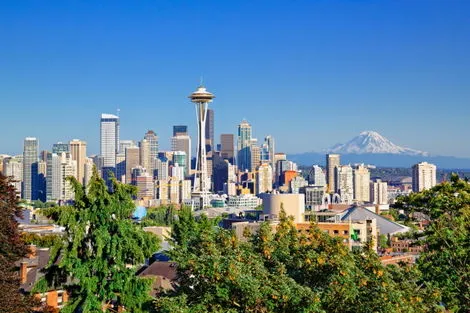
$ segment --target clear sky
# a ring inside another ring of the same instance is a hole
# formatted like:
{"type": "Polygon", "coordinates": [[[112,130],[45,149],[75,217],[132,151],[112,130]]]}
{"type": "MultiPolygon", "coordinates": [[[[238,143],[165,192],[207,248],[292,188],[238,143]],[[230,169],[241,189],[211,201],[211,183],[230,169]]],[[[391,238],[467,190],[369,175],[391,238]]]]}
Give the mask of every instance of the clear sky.
{"type": "Polygon", "coordinates": [[[41,149],[51,149],[52,143],[78,138],[88,141],[89,153],[99,153],[99,117],[101,113],[115,113],[118,107],[121,111],[121,138],[140,140],[148,128],[157,131],[161,148],[168,148],[173,124],[188,124],[196,141],[195,111],[187,97],[197,86],[202,74],[207,88],[217,96],[214,102],[216,139],[220,133],[236,133],[238,123],[245,118],[253,125],[253,135],[261,141],[268,134],[275,136],[277,151],[292,152],[320,151],[340,142],[345,142],[363,130],[375,130],[397,144],[441,155],[470,156],[470,1],[441,0],[437,1],[331,1],[298,0],[282,1],[178,1],[174,0],[136,1],[1,1],[0,9],[0,153],[21,153],[24,136],[39,137],[41,149]]]}

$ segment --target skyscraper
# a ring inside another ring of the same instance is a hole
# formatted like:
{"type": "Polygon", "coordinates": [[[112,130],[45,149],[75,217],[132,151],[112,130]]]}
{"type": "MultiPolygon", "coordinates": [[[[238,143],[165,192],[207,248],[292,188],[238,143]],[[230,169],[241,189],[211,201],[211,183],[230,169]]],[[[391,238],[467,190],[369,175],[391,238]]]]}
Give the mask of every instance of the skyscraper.
{"type": "Polygon", "coordinates": [[[252,138],[251,143],[251,165],[250,167],[252,171],[255,171],[261,163],[261,149],[257,143],[257,139],[256,138],[252,138]]]}
{"type": "Polygon", "coordinates": [[[140,151],[139,147],[127,147],[125,151],[125,157],[126,167],[125,180],[127,184],[130,184],[132,180],[132,169],[138,167],[140,162],[140,151]]]}
{"type": "Polygon", "coordinates": [[[370,185],[370,201],[374,204],[387,204],[388,202],[388,186],[387,182],[384,182],[379,179],[378,178],[375,182],[371,182],[370,185]]]}
{"type": "Polygon", "coordinates": [[[22,198],[28,200],[38,200],[38,140],[33,137],[28,137],[24,139],[23,162],[23,190],[22,198]]]}
{"type": "Polygon", "coordinates": [[[196,164],[193,193],[194,197],[199,199],[199,207],[204,209],[208,204],[208,194],[210,186],[210,180],[208,174],[206,147],[205,143],[206,135],[205,133],[206,129],[207,115],[208,105],[215,97],[212,93],[208,92],[205,87],[201,85],[198,89],[189,96],[191,100],[196,106],[196,110],[198,126],[198,140],[196,160],[196,164]]]}
{"type": "Polygon", "coordinates": [[[251,125],[245,120],[243,120],[238,127],[238,131],[237,154],[237,158],[238,166],[239,170],[243,171],[247,170],[251,171],[251,156],[252,136],[251,125]]]}
{"type": "Polygon", "coordinates": [[[3,159],[3,171],[2,171],[5,176],[10,176],[14,179],[11,183],[15,188],[18,195],[21,196],[22,192],[23,170],[23,161],[22,163],[23,155],[19,156],[7,157],[3,159]]]}
{"type": "Polygon", "coordinates": [[[85,173],[84,170],[85,162],[87,157],[86,154],[86,150],[87,144],[85,141],[81,141],[77,139],[73,139],[69,144],[70,144],[70,149],[72,160],[75,160],[77,164],[76,173],[76,177],[78,181],[82,184],[84,183],[84,177],[85,173]]]}
{"type": "Polygon", "coordinates": [[[362,164],[355,167],[353,171],[354,189],[354,199],[358,201],[365,202],[370,202],[370,173],[368,168],[362,164]]]}
{"type": "Polygon", "coordinates": [[[151,160],[150,147],[150,143],[145,138],[139,142],[140,156],[140,162],[139,164],[143,167],[150,173],[152,169],[151,168],[152,161],[151,160]]]}
{"type": "Polygon", "coordinates": [[[220,135],[221,147],[221,156],[223,159],[227,159],[230,163],[234,164],[234,158],[235,154],[234,149],[235,149],[234,142],[234,135],[232,134],[222,134],[220,135]]]}
{"type": "Polygon", "coordinates": [[[178,164],[178,165],[181,169],[183,172],[183,178],[187,176],[188,175],[186,167],[187,161],[186,152],[182,151],[174,151],[173,156],[173,163],[174,165],[178,164]]]}
{"type": "Polygon", "coordinates": [[[350,165],[346,165],[340,166],[336,168],[337,172],[337,181],[336,183],[337,191],[341,197],[343,203],[351,203],[353,199],[354,194],[353,183],[353,171],[350,165]]]}
{"type": "Polygon", "coordinates": [[[273,189],[273,175],[271,166],[267,163],[266,163],[259,165],[257,172],[256,179],[257,177],[257,194],[271,192],[273,189]]]}
{"type": "Polygon", "coordinates": [[[46,195],[47,201],[59,200],[61,195],[61,159],[58,154],[54,153],[48,153],[47,158],[47,164],[46,187],[46,195]]]}
{"type": "Polygon", "coordinates": [[[106,178],[109,170],[115,173],[116,161],[116,155],[119,151],[119,117],[115,115],[109,114],[102,114],[100,122],[100,153],[103,158],[103,166],[102,175],[106,178]]]}
{"type": "Polygon", "coordinates": [[[172,151],[184,151],[186,154],[186,175],[190,175],[191,173],[191,139],[189,135],[183,135],[182,133],[178,133],[178,135],[172,137],[171,140],[171,145],[172,151]]]}
{"type": "Polygon", "coordinates": [[[337,192],[338,188],[336,185],[337,177],[337,169],[340,165],[340,155],[338,154],[327,154],[326,157],[326,172],[327,184],[328,188],[327,192],[332,193],[333,193],[337,192]]]}
{"type": "Polygon", "coordinates": [[[207,115],[205,127],[205,136],[206,150],[207,152],[215,150],[214,149],[214,110],[209,108],[207,110],[207,115]]]}
{"type": "Polygon", "coordinates": [[[425,162],[422,162],[417,164],[413,165],[412,170],[412,188],[413,192],[419,192],[423,190],[430,189],[436,185],[436,165],[425,162]]]}
{"type": "Polygon", "coordinates": [[[322,168],[321,167],[317,165],[313,165],[308,174],[308,183],[313,186],[326,186],[326,178],[322,168]]]}
{"type": "Polygon", "coordinates": [[[262,146],[261,154],[261,162],[270,164],[272,169],[276,168],[275,167],[275,161],[274,159],[275,153],[274,138],[270,135],[269,135],[265,137],[265,140],[262,146]]]}
{"type": "Polygon", "coordinates": [[[152,130],[148,130],[144,137],[149,143],[150,151],[150,162],[151,166],[147,171],[153,174],[154,169],[153,167],[154,161],[158,154],[158,147],[159,149],[158,141],[158,137],[156,133],[152,130]]]}

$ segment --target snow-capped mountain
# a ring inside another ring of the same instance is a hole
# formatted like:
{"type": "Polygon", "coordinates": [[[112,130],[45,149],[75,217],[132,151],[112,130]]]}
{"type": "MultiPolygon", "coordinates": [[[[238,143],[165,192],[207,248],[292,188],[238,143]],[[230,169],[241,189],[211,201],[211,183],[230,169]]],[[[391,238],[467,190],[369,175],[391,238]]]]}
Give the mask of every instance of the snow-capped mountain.
{"type": "Polygon", "coordinates": [[[375,131],[363,131],[356,137],[344,144],[338,144],[327,150],[332,153],[349,154],[395,154],[399,155],[422,156],[428,156],[427,152],[401,147],[393,143],[375,131]]]}

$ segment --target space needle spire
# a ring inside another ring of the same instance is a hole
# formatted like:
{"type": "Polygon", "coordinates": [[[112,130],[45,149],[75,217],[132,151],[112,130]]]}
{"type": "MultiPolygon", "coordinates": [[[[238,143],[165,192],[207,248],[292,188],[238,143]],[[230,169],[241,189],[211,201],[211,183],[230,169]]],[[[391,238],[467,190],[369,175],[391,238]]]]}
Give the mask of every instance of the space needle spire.
{"type": "Polygon", "coordinates": [[[192,194],[193,198],[198,198],[199,204],[199,208],[204,208],[208,206],[210,181],[208,174],[207,161],[206,157],[205,134],[208,104],[216,97],[214,95],[206,90],[201,81],[201,85],[189,97],[193,103],[195,103],[197,119],[198,133],[198,140],[196,160],[196,167],[193,190],[192,194]]]}

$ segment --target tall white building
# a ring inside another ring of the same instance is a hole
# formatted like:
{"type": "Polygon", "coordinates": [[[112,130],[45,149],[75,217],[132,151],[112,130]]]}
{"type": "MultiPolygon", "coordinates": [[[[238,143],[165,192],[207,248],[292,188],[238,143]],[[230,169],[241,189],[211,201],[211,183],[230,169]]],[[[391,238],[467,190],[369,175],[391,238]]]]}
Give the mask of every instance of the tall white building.
{"type": "Polygon", "coordinates": [[[413,192],[419,192],[434,187],[436,184],[436,165],[425,162],[422,162],[417,164],[413,165],[412,170],[412,188],[413,192]]]}
{"type": "Polygon", "coordinates": [[[337,180],[336,185],[338,192],[341,197],[343,203],[351,203],[353,199],[354,192],[353,187],[353,171],[350,165],[341,165],[335,169],[337,169],[337,180]]]}
{"type": "Polygon", "coordinates": [[[381,205],[384,204],[388,204],[388,186],[387,182],[384,182],[379,179],[378,178],[375,182],[371,182],[370,185],[370,202],[381,205]]]}
{"type": "Polygon", "coordinates": [[[73,160],[71,154],[67,152],[63,152],[59,154],[53,153],[47,153],[47,164],[46,187],[46,199],[49,201],[55,201],[59,200],[66,201],[74,199],[74,192],[71,183],[66,179],[71,176],[76,176],[77,168],[77,162],[73,160]]]}
{"type": "Polygon", "coordinates": [[[38,140],[33,137],[28,137],[24,139],[23,166],[23,186],[22,195],[23,199],[30,200],[38,200],[38,140]]]}
{"type": "Polygon", "coordinates": [[[326,186],[326,178],[325,174],[320,166],[316,165],[313,165],[308,174],[308,181],[309,185],[316,186],[326,186]]]}
{"type": "Polygon", "coordinates": [[[273,175],[271,166],[267,163],[264,163],[258,167],[258,172],[256,177],[257,183],[257,194],[271,192],[273,189],[273,175]]]}
{"type": "MultiPolygon", "coordinates": [[[[274,170],[275,168],[275,158],[274,160],[275,153],[275,145],[274,138],[270,135],[269,135],[265,137],[265,140],[262,146],[261,153],[261,162],[270,164],[272,169],[274,170]]],[[[274,176],[275,172],[274,174],[273,172],[273,178],[274,176]]]]}
{"type": "Polygon", "coordinates": [[[166,159],[156,158],[154,161],[155,165],[156,175],[156,179],[160,181],[162,181],[168,179],[169,175],[169,164],[168,159],[166,159]]]}
{"type": "Polygon", "coordinates": [[[109,114],[102,114],[100,122],[100,153],[103,158],[103,176],[106,177],[108,171],[115,171],[116,163],[116,155],[119,151],[119,117],[115,115],[109,114]]]}
{"type": "Polygon", "coordinates": [[[362,164],[357,166],[353,171],[354,181],[354,199],[358,201],[365,202],[370,202],[370,174],[369,169],[362,164]]]}
{"type": "Polygon", "coordinates": [[[140,154],[139,152],[140,160],[140,165],[143,167],[150,173],[152,169],[152,163],[150,147],[150,143],[147,139],[143,138],[139,143],[140,154]]]}
{"type": "Polygon", "coordinates": [[[90,158],[86,158],[84,166],[84,186],[87,186],[90,181],[93,174],[93,168],[94,164],[92,159],[90,158]]]}
{"type": "Polygon", "coordinates": [[[23,165],[22,161],[23,157],[21,156],[15,156],[13,157],[7,157],[3,159],[3,172],[5,176],[10,177],[13,179],[12,184],[15,188],[17,193],[21,195],[22,188],[23,172],[23,165]]]}
{"type": "Polygon", "coordinates": [[[180,167],[178,163],[176,163],[171,169],[171,176],[172,178],[176,178],[179,180],[184,180],[184,167],[180,167]]]}
{"type": "Polygon", "coordinates": [[[256,138],[252,138],[251,141],[251,166],[250,168],[254,171],[256,170],[261,163],[261,149],[258,145],[258,141],[256,138]]]}

